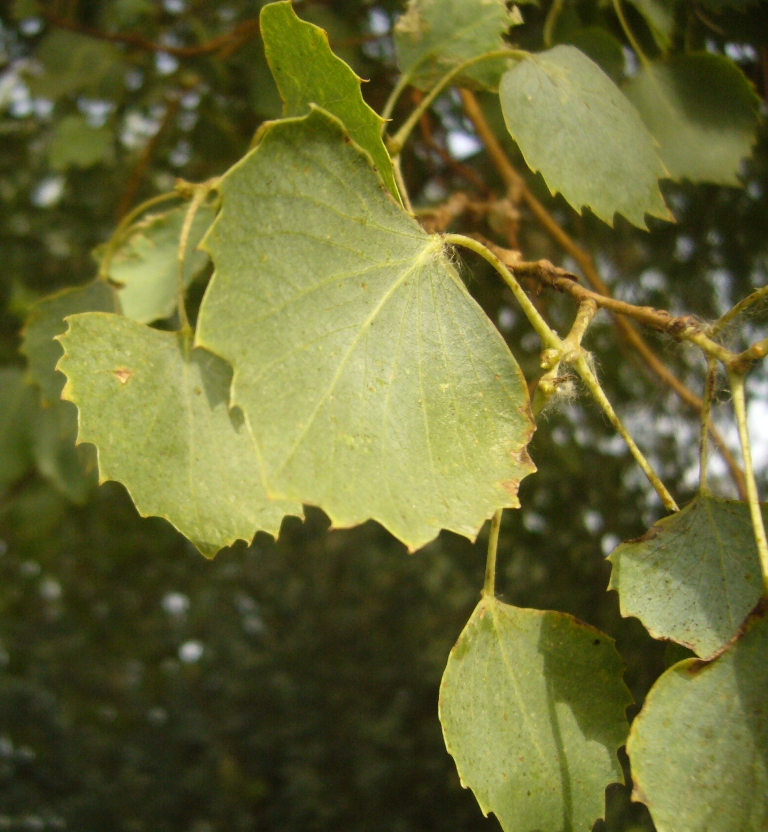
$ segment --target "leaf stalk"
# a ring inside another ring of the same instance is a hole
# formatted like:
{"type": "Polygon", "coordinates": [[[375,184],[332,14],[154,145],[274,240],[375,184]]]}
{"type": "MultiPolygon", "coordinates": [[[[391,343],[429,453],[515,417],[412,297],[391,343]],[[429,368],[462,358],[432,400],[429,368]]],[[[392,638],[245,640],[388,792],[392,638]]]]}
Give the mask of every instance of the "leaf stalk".
{"type": "Polygon", "coordinates": [[[762,516],[752,458],[747,421],[744,382],[744,374],[733,370],[729,370],[728,377],[732,395],[733,404],[742,451],[744,466],[748,501],[753,528],[762,570],[764,595],[768,598],[768,542],[762,516]]]}
{"type": "Polygon", "coordinates": [[[492,518],[489,536],[484,585],[481,594],[485,597],[495,597],[495,583],[497,552],[501,521],[503,513],[503,509],[497,509],[492,518]]]}

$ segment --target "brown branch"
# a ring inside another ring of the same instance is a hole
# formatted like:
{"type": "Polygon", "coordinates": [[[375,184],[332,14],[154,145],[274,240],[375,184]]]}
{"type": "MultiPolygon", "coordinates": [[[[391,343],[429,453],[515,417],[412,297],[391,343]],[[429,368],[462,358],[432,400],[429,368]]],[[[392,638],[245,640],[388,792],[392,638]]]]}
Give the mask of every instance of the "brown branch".
{"type": "Polygon", "coordinates": [[[130,176],[126,188],[121,197],[117,211],[117,219],[123,217],[130,209],[148,166],[160,140],[161,136],[175,117],[180,105],[180,100],[177,96],[168,100],[165,114],[161,123],[157,130],[144,147],[130,176]]]}
{"type": "MultiPolygon", "coordinates": [[[[578,264],[592,287],[604,297],[610,297],[610,291],[599,275],[590,255],[579,246],[559,225],[544,206],[531,192],[522,176],[514,169],[491,129],[473,93],[461,88],[460,93],[464,108],[494,165],[512,194],[525,202],[534,217],[550,235],[578,264]]],[[[621,336],[640,356],[652,372],[687,404],[700,414],[703,407],[703,401],[670,372],[652,351],[642,336],[625,317],[617,317],[613,320],[621,336]]],[[[746,485],[743,472],[715,427],[710,423],[710,433],[726,463],[741,499],[746,500],[746,485]]]]}
{"type": "MultiPolygon", "coordinates": [[[[249,19],[241,22],[229,32],[215,37],[201,44],[188,46],[171,46],[149,40],[136,33],[112,33],[79,24],[52,14],[43,13],[42,17],[51,25],[90,36],[96,39],[132,46],[146,51],[163,52],[179,57],[192,57],[216,52],[236,43],[238,48],[259,32],[259,19],[249,19]]],[[[228,54],[232,53],[234,49],[229,49],[228,54]]]]}
{"type": "MultiPolygon", "coordinates": [[[[446,148],[439,144],[435,138],[430,117],[426,111],[420,120],[420,128],[423,140],[429,149],[435,153],[448,168],[472,184],[485,197],[490,196],[490,189],[475,170],[453,158],[446,148]]],[[[420,91],[416,91],[419,98],[423,97],[420,91]]]]}

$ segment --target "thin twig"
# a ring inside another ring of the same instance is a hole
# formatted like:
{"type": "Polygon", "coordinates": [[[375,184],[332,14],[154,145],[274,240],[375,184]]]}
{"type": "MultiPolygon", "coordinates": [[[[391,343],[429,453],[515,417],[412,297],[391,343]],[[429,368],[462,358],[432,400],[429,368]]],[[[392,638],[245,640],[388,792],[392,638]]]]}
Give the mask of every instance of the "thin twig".
{"type": "Polygon", "coordinates": [[[764,594],[768,598],[768,542],[762,516],[752,460],[747,421],[744,385],[744,374],[733,371],[728,373],[728,377],[731,390],[734,409],[741,445],[745,471],[747,488],[747,500],[749,505],[751,518],[761,564],[763,578],[764,594]]]}
{"type": "MultiPolygon", "coordinates": [[[[600,277],[589,253],[583,250],[561,227],[546,209],[531,192],[522,176],[514,169],[490,127],[473,93],[463,88],[460,93],[464,108],[488,154],[511,194],[518,196],[524,201],[535,218],[547,232],[577,263],[593,288],[603,296],[610,297],[610,291],[600,277]]],[[[621,336],[638,354],[655,375],[697,413],[701,412],[703,402],[665,367],[631,323],[623,317],[616,317],[615,324],[621,336]]],[[[746,485],[743,473],[719,431],[710,422],[710,434],[727,465],[741,499],[746,500],[746,485]]]]}
{"type": "Polygon", "coordinates": [[[709,425],[711,414],[711,408],[715,392],[717,377],[717,361],[710,355],[707,360],[707,370],[701,415],[700,462],[700,476],[699,493],[706,495],[710,494],[707,482],[707,466],[709,425]]]}
{"type": "Polygon", "coordinates": [[[611,423],[624,440],[635,459],[656,491],[666,509],[671,512],[679,511],[677,504],[630,435],[614,410],[582,352],[572,365],[588,388],[595,399],[601,407],[611,423]]]}
{"type": "Polygon", "coordinates": [[[715,337],[736,318],[752,305],[768,298],[768,285],[753,292],[745,298],[740,301],[706,329],[706,333],[711,337],[715,337]]]}
{"type": "Polygon", "coordinates": [[[494,514],[491,521],[491,526],[489,536],[487,557],[484,583],[482,595],[493,598],[495,595],[495,579],[498,541],[503,509],[498,509],[494,514]]]}
{"type": "Polygon", "coordinates": [[[259,32],[259,19],[250,19],[240,22],[234,29],[201,44],[186,46],[173,46],[149,40],[136,33],[113,33],[84,26],[51,14],[43,13],[42,17],[51,25],[84,34],[96,39],[128,45],[147,51],[167,53],[177,57],[192,57],[216,52],[236,42],[239,47],[259,32]]]}
{"type": "Polygon", "coordinates": [[[121,197],[117,212],[118,219],[124,216],[129,210],[143,179],[145,173],[163,133],[175,117],[180,107],[180,100],[177,96],[168,100],[164,117],[156,132],[149,140],[143,149],[132,172],[125,190],[121,197]]]}
{"type": "Polygon", "coordinates": [[[503,262],[491,251],[481,243],[470,237],[457,234],[447,234],[442,237],[446,243],[467,248],[478,254],[493,266],[511,289],[527,318],[541,339],[544,347],[560,351],[562,350],[562,341],[549,326],[533,304],[514,276],[503,262]]]}

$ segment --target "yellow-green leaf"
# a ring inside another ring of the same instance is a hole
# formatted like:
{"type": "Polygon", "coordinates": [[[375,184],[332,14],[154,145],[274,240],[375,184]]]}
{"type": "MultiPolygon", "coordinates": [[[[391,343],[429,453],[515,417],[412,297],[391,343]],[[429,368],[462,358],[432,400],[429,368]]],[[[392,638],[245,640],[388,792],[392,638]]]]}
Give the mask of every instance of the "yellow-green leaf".
{"type": "MultiPolygon", "coordinates": [[[[512,26],[523,23],[518,10],[509,11],[504,0],[410,0],[406,11],[396,22],[394,33],[399,70],[408,75],[411,83],[424,90],[430,89],[447,73],[466,61],[488,52],[501,50],[507,45],[502,37],[512,26]]],[[[455,83],[482,89],[497,89],[500,77],[506,68],[505,58],[496,58],[476,64],[457,76],[455,83]]]]}
{"type": "Polygon", "coordinates": [[[745,633],[714,661],[685,660],[668,669],[653,686],[638,717],[634,721],[627,746],[633,772],[634,798],[648,804],[657,832],[764,832],[768,827],[768,622],[763,611],[748,622],[745,633]]]}
{"type": "Polygon", "coordinates": [[[600,67],[573,46],[561,45],[523,59],[502,77],[500,98],[506,124],[531,170],[541,172],[552,193],[559,192],[578,212],[587,206],[599,217],[611,225],[617,212],[639,227],[645,227],[645,214],[671,220],[657,181],[667,173],[655,149],[655,143],[635,109],[600,67]]]}
{"type": "Polygon", "coordinates": [[[315,108],[308,117],[272,123],[256,148],[221,180],[222,210],[203,244],[213,256],[215,271],[204,298],[198,321],[197,341],[234,366],[232,399],[247,415],[262,454],[269,494],[322,506],[336,526],[348,527],[375,518],[414,550],[447,528],[473,539],[483,522],[500,506],[516,506],[519,480],[534,469],[525,451],[533,429],[525,380],[501,336],[466,290],[438,236],[429,236],[387,195],[369,161],[332,116],[315,108]]]}
{"type": "Polygon", "coordinates": [[[672,179],[737,186],[742,184],[738,177],[741,160],[750,155],[757,138],[760,99],[739,67],[727,57],[708,53],[690,53],[645,66],[626,84],[625,93],[640,113],[647,127],[659,143],[659,153],[672,179]]]}
{"type": "MultiPolygon", "coordinates": [[[[711,656],[733,638],[762,595],[761,567],[747,503],[699,496],[681,511],[659,521],[639,540],[623,543],[609,556],[613,566],[609,589],[618,590],[622,615],[638,617],[654,637],[670,639],[689,647],[702,657],[711,656]]],[[[763,513],[768,523],[768,507],[763,506],[763,513]]]]}
{"type": "Polygon", "coordinates": [[[473,791],[484,813],[494,812],[506,832],[561,832],[588,832],[604,810],[604,787],[623,778],[616,751],[625,741],[628,727],[624,709],[633,701],[622,680],[623,664],[611,638],[563,613],[516,608],[484,596],[452,649],[441,684],[439,710],[447,749],[454,758],[463,785],[473,791]]]}
{"type": "Polygon", "coordinates": [[[77,404],[79,411],[79,442],[90,442],[97,446],[100,481],[117,480],[125,485],[141,514],[165,517],[207,557],[238,539],[250,541],[259,529],[277,535],[285,513],[300,513],[300,505],[266,500],[258,453],[242,413],[227,406],[232,371],[226,363],[205,350],[192,347],[186,335],[155,330],[120,316],[103,313],[87,313],[67,318],[69,330],[59,338],[65,353],[57,366],[68,378],[62,397],[77,404]]]}

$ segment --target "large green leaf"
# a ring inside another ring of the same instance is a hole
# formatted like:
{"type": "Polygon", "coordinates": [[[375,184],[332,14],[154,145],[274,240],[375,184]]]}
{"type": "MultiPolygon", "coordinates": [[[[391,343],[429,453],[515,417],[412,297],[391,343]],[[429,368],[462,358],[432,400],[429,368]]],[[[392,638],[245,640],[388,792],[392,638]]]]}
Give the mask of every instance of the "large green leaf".
{"type": "Polygon", "coordinates": [[[569,31],[560,41],[576,47],[593,61],[616,83],[622,80],[624,72],[624,55],[621,43],[604,29],[597,26],[588,26],[569,31]]]}
{"type": "Polygon", "coordinates": [[[119,302],[113,288],[103,281],[97,280],[82,287],[69,288],[38,301],[31,310],[23,332],[21,351],[28,358],[28,379],[40,388],[43,404],[50,404],[59,401],[65,381],[64,376],[54,368],[63,353],[61,346],[54,338],[66,331],[65,317],[77,313],[92,311],[120,312],[119,302]]]}
{"type": "Polygon", "coordinates": [[[97,446],[100,481],[115,479],[126,486],[141,514],[165,517],[209,557],[239,538],[250,542],[258,529],[276,535],[285,513],[300,513],[300,506],[266,500],[258,454],[242,413],[227,408],[231,370],[225,362],[202,349],[193,349],[185,334],[158,331],[119,316],[105,313],[87,313],[67,318],[69,330],[59,338],[65,353],[58,366],[68,379],[62,397],[77,404],[79,411],[79,442],[90,442],[97,446]]]}
{"type": "Polygon", "coordinates": [[[764,832],[768,827],[768,623],[764,612],[747,623],[746,632],[727,651],[709,664],[696,659],[682,661],[665,672],[650,691],[640,715],[634,720],[627,747],[635,783],[634,798],[648,804],[657,832],[764,832]]]}
{"type": "MultiPolygon", "coordinates": [[[[619,592],[622,615],[638,617],[654,637],[670,639],[689,647],[704,657],[711,656],[733,637],[760,599],[762,592],[761,568],[747,504],[700,495],[681,511],[659,521],[641,539],[622,544],[609,557],[614,565],[609,588],[619,592]]],[[[763,506],[763,514],[768,523],[768,506],[763,506]]]]}
{"type": "Polygon", "coordinates": [[[31,388],[25,384],[23,371],[15,367],[0,368],[0,496],[32,467],[33,462],[28,440],[29,424],[35,409],[34,394],[31,388]]]}
{"type": "Polygon", "coordinates": [[[326,33],[320,28],[297,17],[289,0],[265,5],[259,17],[266,56],[284,103],[284,115],[289,117],[306,115],[310,104],[316,104],[336,116],[345,126],[351,138],[370,154],[390,193],[399,200],[390,158],[381,136],[382,119],[364,101],[360,87],[360,79],[346,63],[335,55],[329,45],[326,33]]]}
{"type": "MultiPolygon", "coordinates": [[[[170,316],[176,310],[179,271],[178,254],[181,234],[187,211],[186,205],[163,213],[149,216],[137,223],[130,235],[115,253],[110,263],[108,278],[120,287],[118,293],[123,315],[141,323],[147,323],[170,316]]],[[[193,220],[186,245],[183,279],[185,287],[189,285],[208,263],[208,256],[196,248],[215,218],[215,210],[209,206],[200,206],[193,220]]]]}
{"type": "Polygon", "coordinates": [[[644,214],[670,219],[657,179],[665,175],[665,169],[655,150],[654,142],[636,111],[606,74],[588,57],[572,46],[560,45],[545,52],[529,56],[507,72],[501,80],[500,98],[507,127],[519,146],[530,169],[541,172],[553,194],[559,191],[574,208],[588,207],[600,218],[612,225],[614,213],[619,213],[638,226],[645,226],[644,214]]]}
{"type": "MultiPolygon", "coordinates": [[[[406,12],[398,20],[394,28],[398,65],[401,71],[409,74],[411,83],[422,89],[429,89],[447,73],[466,61],[485,53],[502,49],[506,45],[502,37],[511,27],[522,22],[519,12],[509,12],[503,0],[410,0],[406,12]]],[[[457,76],[456,83],[477,88],[497,89],[500,77],[506,67],[506,59],[498,58],[479,63],[457,76]]]]}
{"type": "Polygon", "coordinates": [[[624,709],[633,701],[622,680],[623,664],[611,638],[563,613],[516,608],[484,596],[452,649],[441,685],[439,709],[447,750],[454,757],[463,785],[472,789],[484,813],[494,812],[506,832],[553,832],[560,830],[587,832],[603,813],[605,786],[623,777],[616,752],[625,740],[628,727],[624,709]]]}
{"type": "Polygon", "coordinates": [[[222,210],[204,243],[214,259],[215,272],[204,298],[198,322],[198,342],[234,365],[233,402],[246,412],[263,457],[269,493],[322,506],[336,526],[352,526],[373,517],[414,550],[446,528],[473,538],[486,518],[501,506],[516,506],[518,482],[534,468],[524,451],[533,429],[525,380],[502,338],[464,287],[438,237],[428,235],[386,195],[367,155],[349,141],[339,121],[316,108],[306,118],[274,122],[263,134],[260,144],[221,180],[222,210]]]}
{"type": "Polygon", "coordinates": [[[52,169],[62,171],[72,168],[87,168],[102,162],[110,162],[113,158],[113,148],[114,138],[113,131],[108,127],[92,128],[83,116],[71,115],[60,120],[56,125],[48,150],[48,160],[52,169]]]}
{"type": "Polygon", "coordinates": [[[626,94],[637,108],[650,131],[659,142],[661,156],[672,179],[679,180],[685,178],[695,182],[711,182],[723,185],[740,185],[738,174],[741,160],[750,154],[756,138],[759,99],[750,83],[735,63],[725,56],[706,53],[695,53],[673,57],[666,62],[648,65],[629,81],[625,89],[626,94]]]}

